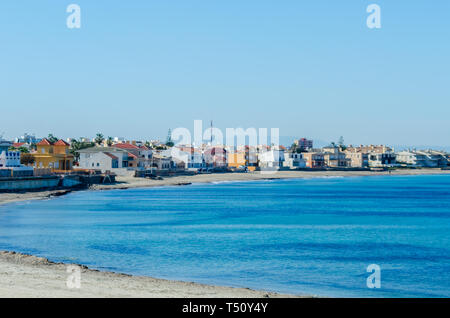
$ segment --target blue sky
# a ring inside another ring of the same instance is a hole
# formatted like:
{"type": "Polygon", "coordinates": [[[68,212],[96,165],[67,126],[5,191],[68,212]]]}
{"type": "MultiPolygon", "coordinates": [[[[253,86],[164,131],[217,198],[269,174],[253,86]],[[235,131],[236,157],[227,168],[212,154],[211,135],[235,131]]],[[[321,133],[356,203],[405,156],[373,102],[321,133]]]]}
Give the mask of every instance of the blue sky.
{"type": "Polygon", "coordinates": [[[109,136],[149,139],[155,137],[165,138],[168,128],[185,127],[193,129],[193,119],[214,120],[216,127],[278,127],[282,136],[304,136],[327,141],[336,141],[342,134],[348,143],[378,143],[416,145],[450,145],[450,0],[382,1],[221,0],[124,1],[58,0],[21,1],[5,0],[0,3],[0,119],[0,131],[10,138],[27,132],[46,135],[50,132],[62,137],[94,136],[97,131],[109,136]],[[382,29],[373,30],[366,27],[366,7],[373,2],[381,6],[382,29]],[[81,8],[81,29],[67,29],[66,24],[66,6],[76,2],[81,8]]]}

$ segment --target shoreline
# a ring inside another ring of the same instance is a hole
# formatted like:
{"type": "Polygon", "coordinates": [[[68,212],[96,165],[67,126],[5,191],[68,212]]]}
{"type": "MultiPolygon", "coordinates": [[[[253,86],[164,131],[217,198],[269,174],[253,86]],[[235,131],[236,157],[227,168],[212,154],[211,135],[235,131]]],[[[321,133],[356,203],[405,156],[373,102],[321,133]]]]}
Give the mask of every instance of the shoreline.
{"type": "Polygon", "coordinates": [[[402,169],[390,171],[287,171],[279,171],[270,174],[252,173],[221,173],[203,174],[183,176],[176,176],[166,177],[162,180],[154,180],[150,179],[118,176],[115,184],[93,185],[87,189],[34,191],[28,191],[12,193],[0,193],[0,206],[9,203],[33,200],[48,199],[64,195],[76,191],[115,190],[120,190],[136,188],[147,188],[163,186],[177,186],[206,183],[225,182],[253,181],[264,180],[297,179],[325,177],[350,177],[373,176],[396,176],[419,175],[441,175],[450,174],[450,170],[442,170],[439,168],[431,168],[427,169],[402,169]]]}
{"type": "Polygon", "coordinates": [[[92,269],[80,264],[56,263],[44,258],[26,254],[4,251],[0,251],[0,298],[114,298],[119,297],[130,298],[310,298],[316,296],[299,296],[246,288],[220,286],[189,282],[153,278],[148,276],[137,276],[126,274],[92,269]],[[68,269],[72,264],[81,269],[80,278],[81,288],[67,288],[67,281],[71,273],[68,269]]]}

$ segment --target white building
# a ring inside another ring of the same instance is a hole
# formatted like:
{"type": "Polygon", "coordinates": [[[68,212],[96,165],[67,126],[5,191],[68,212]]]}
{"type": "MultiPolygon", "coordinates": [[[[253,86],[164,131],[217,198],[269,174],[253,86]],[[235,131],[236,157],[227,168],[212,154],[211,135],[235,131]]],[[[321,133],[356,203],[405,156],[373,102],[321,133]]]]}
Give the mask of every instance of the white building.
{"type": "Polygon", "coordinates": [[[32,135],[25,133],[24,135],[19,137],[15,138],[15,143],[20,143],[35,144],[39,142],[40,140],[36,138],[36,137],[33,133],[32,135]]]}
{"type": "Polygon", "coordinates": [[[429,150],[425,151],[402,151],[397,153],[397,162],[408,166],[417,167],[429,167],[431,168],[436,167],[447,166],[448,162],[444,154],[440,152],[429,150]]]}
{"type": "Polygon", "coordinates": [[[116,148],[102,147],[93,147],[91,148],[83,149],[78,151],[79,155],[79,168],[84,169],[88,169],[101,170],[103,173],[107,171],[116,173],[118,175],[126,175],[128,170],[128,163],[130,159],[128,151],[116,148]]]}
{"type": "Polygon", "coordinates": [[[21,167],[20,158],[21,160],[21,155],[20,151],[15,151],[5,150],[7,151],[2,151],[0,155],[0,168],[16,168],[21,167]]]}
{"type": "Polygon", "coordinates": [[[204,157],[202,153],[196,151],[190,152],[180,150],[174,146],[173,148],[162,151],[161,154],[166,157],[170,157],[184,164],[184,168],[188,170],[190,169],[194,170],[204,168],[206,168],[206,162],[204,157]]]}
{"type": "Polygon", "coordinates": [[[292,169],[306,168],[306,161],[303,157],[302,153],[290,152],[285,152],[284,155],[284,159],[283,166],[292,169]]]}
{"type": "Polygon", "coordinates": [[[396,154],[392,152],[378,153],[372,152],[368,154],[368,163],[369,167],[377,168],[392,167],[397,165],[396,160],[396,154]]]}
{"type": "Polygon", "coordinates": [[[25,166],[21,164],[21,155],[20,151],[10,151],[9,149],[12,145],[12,143],[4,140],[0,140],[0,170],[10,170],[12,174],[8,173],[1,173],[1,175],[16,176],[26,176],[33,175],[33,168],[25,166]]]}
{"type": "Polygon", "coordinates": [[[259,166],[262,168],[273,168],[278,169],[282,167],[283,167],[283,163],[285,159],[284,155],[284,151],[280,149],[273,149],[265,151],[263,150],[259,153],[258,157],[259,161],[259,166]]]}

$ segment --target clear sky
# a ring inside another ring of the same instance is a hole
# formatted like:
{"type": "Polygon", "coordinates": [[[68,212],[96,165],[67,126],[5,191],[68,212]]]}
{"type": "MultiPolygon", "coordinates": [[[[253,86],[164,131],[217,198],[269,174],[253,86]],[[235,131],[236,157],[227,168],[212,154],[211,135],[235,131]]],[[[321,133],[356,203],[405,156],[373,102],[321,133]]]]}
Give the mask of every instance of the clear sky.
{"type": "Polygon", "coordinates": [[[185,127],[192,129],[194,119],[213,120],[217,127],[278,127],[282,136],[302,136],[335,142],[342,134],[348,143],[374,143],[450,146],[450,0],[385,1],[287,0],[135,0],[131,1],[95,0],[2,0],[0,4],[0,132],[11,138],[27,132],[43,136],[50,132],[61,137],[94,136],[98,131],[107,136],[150,139],[154,137],[165,138],[168,128],[185,127]],[[76,2],[81,8],[81,29],[67,29],[66,24],[66,6],[76,2]],[[370,29],[366,27],[367,6],[373,3],[381,6],[382,29],[370,29]]]}

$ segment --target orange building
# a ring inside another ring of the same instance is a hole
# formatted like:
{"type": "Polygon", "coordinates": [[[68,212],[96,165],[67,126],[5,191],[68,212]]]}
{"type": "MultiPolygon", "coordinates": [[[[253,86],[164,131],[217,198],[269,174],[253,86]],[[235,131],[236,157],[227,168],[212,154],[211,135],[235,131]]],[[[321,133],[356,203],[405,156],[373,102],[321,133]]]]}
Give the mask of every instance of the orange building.
{"type": "Polygon", "coordinates": [[[241,152],[242,153],[227,153],[227,161],[228,167],[237,168],[241,167],[246,166],[247,161],[246,163],[245,153],[241,152]]]}
{"type": "Polygon", "coordinates": [[[47,139],[45,138],[36,144],[37,150],[31,154],[35,160],[34,167],[37,168],[48,168],[56,170],[72,170],[73,167],[74,157],[73,155],[69,153],[69,149],[70,145],[66,142],[61,139],[54,143],[52,143],[47,139]]]}
{"type": "Polygon", "coordinates": [[[325,162],[324,155],[323,153],[305,152],[307,153],[302,153],[303,157],[306,161],[306,167],[314,169],[320,169],[325,167],[325,162]]]}

